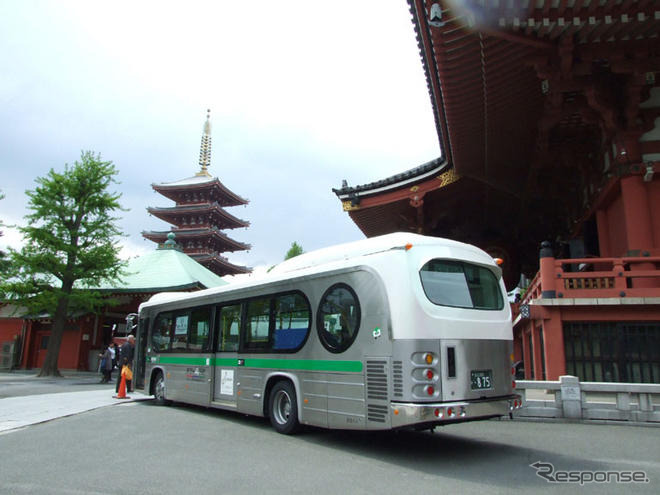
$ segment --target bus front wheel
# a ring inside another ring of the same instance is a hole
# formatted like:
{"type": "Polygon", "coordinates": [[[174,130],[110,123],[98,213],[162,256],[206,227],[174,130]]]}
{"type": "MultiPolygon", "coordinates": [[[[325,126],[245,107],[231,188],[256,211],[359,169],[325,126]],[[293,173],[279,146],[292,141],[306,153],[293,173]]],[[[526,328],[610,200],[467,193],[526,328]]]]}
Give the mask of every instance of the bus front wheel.
{"type": "Polygon", "coordinates": [[[270,419],[272,425],[278,433],[287,434],[291,434],[297,431],[299,427],[297,405],[295,389],[291,382],[285,381],[279,381],[273,388],[270,395],[269,407],[270,419]]]}
{"type": "Polygon", "coordinates": [[[155,379],[153,390],[156,405],[166,405],[168,402],[165,395],[165,383],[164,378],[162,373],[158,372],[155,379]]]}

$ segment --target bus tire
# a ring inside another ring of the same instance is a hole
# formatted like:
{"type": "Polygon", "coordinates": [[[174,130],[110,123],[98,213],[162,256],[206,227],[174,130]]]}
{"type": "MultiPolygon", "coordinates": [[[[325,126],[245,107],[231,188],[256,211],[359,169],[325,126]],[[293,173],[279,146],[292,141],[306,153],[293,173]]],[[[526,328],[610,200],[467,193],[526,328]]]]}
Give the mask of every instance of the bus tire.
{"type": "Polygon", "coordinates": [[[153,392],[155,404],[161,406],[166,405],[170,402],[166,400],[165,390],[165,381],[162,372],[157,372],[155,376],[153,388],[153,392]]]}
{"type": "Polygon", "coordinates": [[[271,424],[278,433],[287,434],[295,433],[299,428],[297,405],[297,401],[295,389],[291,382],[287,381],[279,381],[274,386],[269,396],[269,413],[271,424]]]}

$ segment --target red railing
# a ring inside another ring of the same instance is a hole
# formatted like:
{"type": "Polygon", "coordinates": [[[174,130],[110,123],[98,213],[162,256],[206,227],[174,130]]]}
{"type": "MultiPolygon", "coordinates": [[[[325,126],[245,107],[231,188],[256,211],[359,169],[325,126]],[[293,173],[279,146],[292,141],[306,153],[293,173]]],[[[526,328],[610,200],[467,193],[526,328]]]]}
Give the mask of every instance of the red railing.
{"type": "Polygon", "coordinates": [[[522,298],[521,303],[529,303],[531,300],[541,298],[543,293],[554,293],[554,297],[561,298],[585,298],[660,297],[660,257],[624,257],[622,258],[588,258],[555,260],[551,258],[542,258],[541,263],[552,263],[552,277],[547,270],[548,277],[542,279],[540,270],[536,275],[522,298]]]}

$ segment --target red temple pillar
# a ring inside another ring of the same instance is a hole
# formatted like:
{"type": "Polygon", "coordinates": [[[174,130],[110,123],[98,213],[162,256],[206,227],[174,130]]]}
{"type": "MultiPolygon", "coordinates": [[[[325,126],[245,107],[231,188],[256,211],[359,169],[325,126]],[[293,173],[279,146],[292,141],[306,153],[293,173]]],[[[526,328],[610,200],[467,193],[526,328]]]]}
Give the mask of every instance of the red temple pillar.
{"type": "MultiPolygon", "coordinates": [[[[626,245],[629,253],[639,256],[644,252],[653,249],[653,232],[647,187],[640,175],[633,175],[621,179],[621,189],[625,222],[626,245]]],[[[633,279],[633,287],[654,287],[656,282],[651,279],[641,279],[633,279]]],[[[653,263],[635,263],[630,266],[630,271],[641,270],[651,270],[655,268],[653,263]]]]}
{"type": "Polygon", "coordinates": [[[513,352],[514,350],[514,363],[519,361],[523,361],[524,357],[523,348],[523,331],[518,331],[516,336],[514,333],[513,352]]]}
{"type": "Polygon", "coordinates": [[[528,341],[529,335],[527,331],[523,330],[521,333],[522,349],[522,357],[524,373],[524,379],[527,380],[531,379],[531,371],[529,365],[529,346],[528,341]]]}
{"type": "Polygon", "coordinates": [[[535,370],[535,376],[537,380],[543,380],[545,379],[543,371],[543,362],[544,358],[541,343],[543,339],[541,334],[543,331],[543,325],[537,327],[535,326],[532,328],[533,338],[534,366],[535,370]]]}
{"type": "Polygon", "coordinates": [[[563,329],[560,310],[553,307],[550,313],[550,319],[543,319],[544,340],[546,360],[546,380],[558,380],[560,376],[565,375],[566,371],[565,362],[565,352],[563,336],[563,329]]]}

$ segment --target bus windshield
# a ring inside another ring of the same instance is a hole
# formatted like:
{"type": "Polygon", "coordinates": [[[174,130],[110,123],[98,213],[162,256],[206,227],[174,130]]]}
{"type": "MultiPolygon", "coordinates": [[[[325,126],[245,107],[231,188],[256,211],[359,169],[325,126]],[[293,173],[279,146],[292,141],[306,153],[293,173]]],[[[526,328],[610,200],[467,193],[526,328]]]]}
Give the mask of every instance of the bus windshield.
{"type": "Polygon", "coordinates": [[[484,310],[501,310],[503,306],[503,298],[498,281],[493,272],[484,267],[464,262],[438,259],[434,259],[426,263],[420,270],[420,275],[422,286],[426,295],[430,301],[437,305],[484,310]]]}

